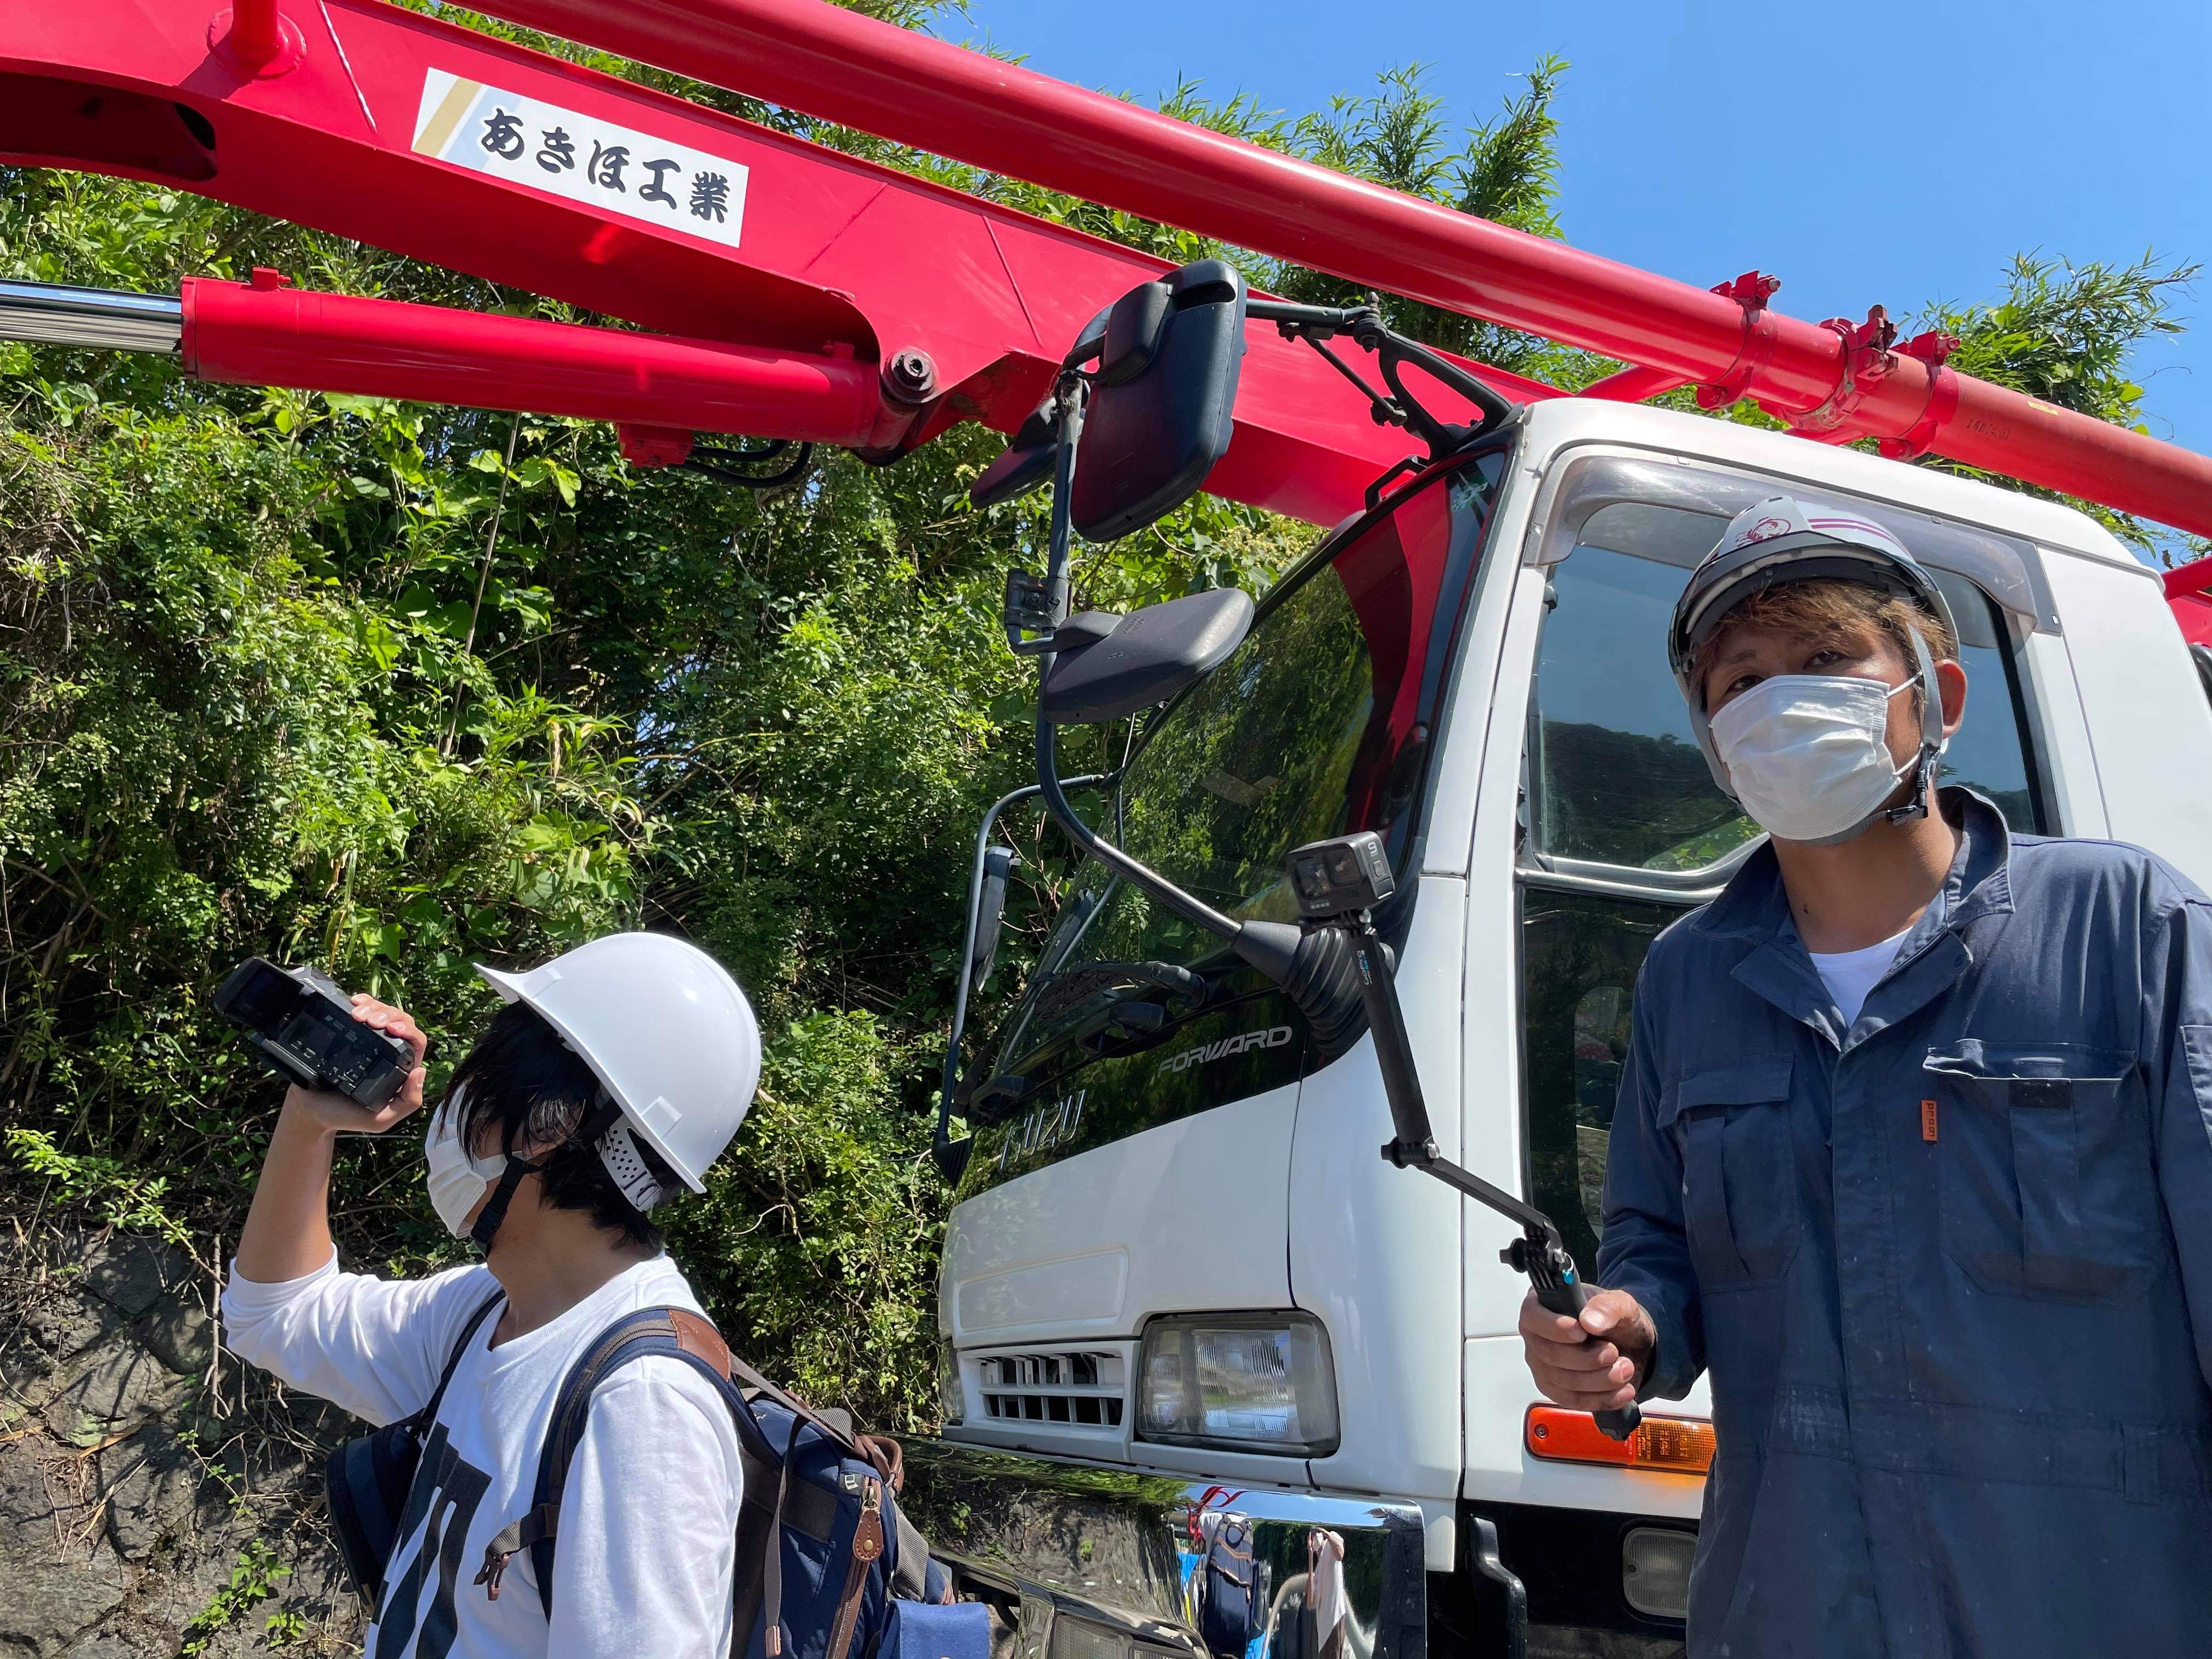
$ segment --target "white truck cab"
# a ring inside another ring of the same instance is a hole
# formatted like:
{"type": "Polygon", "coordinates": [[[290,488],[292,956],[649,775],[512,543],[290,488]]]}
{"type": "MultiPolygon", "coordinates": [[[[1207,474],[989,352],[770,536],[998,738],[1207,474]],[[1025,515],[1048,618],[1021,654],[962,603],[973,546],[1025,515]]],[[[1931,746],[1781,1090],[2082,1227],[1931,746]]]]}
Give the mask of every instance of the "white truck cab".
{"type": "MultiPolygon", "coordinates": [[[[1199,930],[1093,864],[963,1094],[973,1134],[946,1237],[940,1291],[947,1422],[925,1463],[1024,1519],[939,1539],[1010,1587],[1036,1659],[1158,1645],[1174,1626],[1226,1659],[1343,1644],[1357,1650],[1662,1654],[1677,1650],[1710,1433],[1702,1383],[1684,1402],[1650,1401],[1645,1431],[1620,1445],[1539,1407],[1515,1330],[1527,1282],[1499,1262],[1513,1225],[1377,1154],[1393,1131],[1370,1036],[1328,1061],[1285,994],[1199,930]],[[1209,1540],[1223,1514],[1249,1522],[1258,1609],[1243,1626],[1208,1603],[1239,1595],[1209,1540]],[[1042,1522],[1045,1504],[1078,1504],[1081,1519],[1042,1522]]],[[[1601,1180],[1638,968],[1657,932],[1718,890],[1759,834],[1711,782],[1666,664],[1665,628],[1686,574],[1740,508],[1778,491],[1876,518],[1938,576],[1960,625],[1969,703],[1944,773],[1995,800],[2015,830],[2137,842],[2212,887],[2212,710],[2156,576],[2087,516],[2015,492],[1786,435],[1660,410],[1561,397],[1397,486],[1279,581],[1236,654],[1146,723],[1096,820],[1114,822],[1127,848],[1229,915],[1291,919],[1280,870],[1291,847],[1359,829],[1382,834],[1399,889],[1376,923],[1397,951],[1397,986],[1441,1152],[1548,1212],[1585,1273],[1595,1265],[1601,1180]]]]}

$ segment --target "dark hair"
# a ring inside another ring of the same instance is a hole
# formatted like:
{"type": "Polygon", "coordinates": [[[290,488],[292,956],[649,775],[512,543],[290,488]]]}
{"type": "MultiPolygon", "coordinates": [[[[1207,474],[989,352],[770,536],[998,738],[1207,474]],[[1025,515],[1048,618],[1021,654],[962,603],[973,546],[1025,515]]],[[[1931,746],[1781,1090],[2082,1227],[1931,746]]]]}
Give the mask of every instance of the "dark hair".
{"type": "MultiPolygon", "coordinates": [[[[1933,661],[1958,660],[1958,643],[1938,615],[1917,600],[1865,583],[1844,579],[1818,578],[1777,583],[1753,592],[1730,608],[1692,657],[1691,682],[1703,700],[1705,675],[1727,637],[1740,627],[1766,627],[1813,640],[1838,629],[1871,628],[1896,648],[1910,672],[1915,663],[1911,631],[1919,632],[1933,661]]],[[[1920,692],[1913,692],[1917,709],[1920,692]]]]}
{"type": "MultiPolygon", "coordinates": [[[[504,1006],[455,1070],[437,1109],[445,1113],[459,1099],[462,1143],[476,1156],[562,1142],[539,1174],[541,1200],[551,1207],[586,1212],[594,1224],[651,1249],[660,1248],[663,1236],[647,1214],[633,1206],[608,1174],[593,1143],[570,1139],[602,1097],[602,1087],[592,1070],[541,1016],[522,1003],[504,1006]]],[[[665,1194],[678,1188],[678,1177],[643,1140],[633,1137],[639,1156],[665,1194]]]]}

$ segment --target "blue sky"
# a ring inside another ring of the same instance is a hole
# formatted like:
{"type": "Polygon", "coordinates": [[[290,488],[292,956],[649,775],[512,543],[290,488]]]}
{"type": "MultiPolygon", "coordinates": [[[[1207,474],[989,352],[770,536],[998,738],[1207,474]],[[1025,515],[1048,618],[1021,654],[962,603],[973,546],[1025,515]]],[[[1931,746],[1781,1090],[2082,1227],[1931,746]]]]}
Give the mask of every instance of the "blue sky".
{"type": "MultiPolygon", "coordinates": [[[[1576,246],[1704,286],[1755,266],[1783,278],[1776,305],[1800,317],[1861,316],[1877,301],[1899,316],[1933,301],[1993,299],[2014,252],[2124,261],[2143,253],[2212,262],[2212,8],[2201,0],[2112,0],[2093,8],[2042,0],[1869,0],[1847,7],[1582,0],[1504,7],[1445,0],[1281,1],[1267,9],[1152,0],[975,0],[968,23],[944,32],[994,42],[1057,78],[1151,100],[1188,76],[1218,99],[1241,89],[1293,113],[1320,106],[1333,92],[1369,90],[1377,70],[1419,60],[1456,124],[1489,118],[1537,56],[1554,52],[1572,64],[1554,105],[1562,124],[1561,220],[1576,246]]],[[[2200,325],[2136,363],[2152,433],[2212,452],[2212,282],[2202,282],[2178,308],[2200,325]]]]}

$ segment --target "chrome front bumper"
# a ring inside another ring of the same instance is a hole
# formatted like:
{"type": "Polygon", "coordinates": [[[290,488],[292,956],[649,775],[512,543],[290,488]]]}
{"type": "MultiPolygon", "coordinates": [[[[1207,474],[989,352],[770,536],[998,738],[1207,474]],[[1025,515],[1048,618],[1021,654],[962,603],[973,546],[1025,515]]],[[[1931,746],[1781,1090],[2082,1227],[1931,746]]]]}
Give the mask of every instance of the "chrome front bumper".
{"type": "Polygon", "coordinates": [[[994,1659],[1425,1659],[1426,1604],[1422,1516],[1416,1505],[1297,1492],[1212,1486],[1123,1469],[1053,1462],[939,1440],[908,1441],[902,1507],[944,1563],[1006,1607],[1014,1626],[1009,1650],[994,1659]],[[1223,1614],[1240,1592],[1225,1587],[1219,1607],[1206,1605],[1220,1577],[1209,1571],[1200,1534],[1214,1516],[1240,1516],[1250,1524],[1255,1615],[1241,1623],[1223,1614]]]}

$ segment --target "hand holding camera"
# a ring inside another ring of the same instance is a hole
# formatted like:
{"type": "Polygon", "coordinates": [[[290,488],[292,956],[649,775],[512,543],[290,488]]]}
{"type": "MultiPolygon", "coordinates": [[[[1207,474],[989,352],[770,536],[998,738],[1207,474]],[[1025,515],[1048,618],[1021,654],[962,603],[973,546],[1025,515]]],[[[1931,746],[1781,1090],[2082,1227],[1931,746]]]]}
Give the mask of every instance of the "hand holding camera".
{"type": "Polygon", "coordinates": [[[294,1083],[286,1094],[284,1109],[306,1115],[327,1130],[351,1133],[380,1134],[422,1107],[427,1071],[422,1061],[428,1038],[403,1009],[356,992],[349,997],[352,1019],[404,1048],[404,1073],[398,1085],[377,1109],[365,1108],[350,1097],[294,1083]]]}
{"type": "Polygon", "coordinates": [[[288,970],[254,957],[236,969],[215,994],[217,1008],[242,1028],[270,1066],[291,1082],[284,1110],[306,1117],[327,1132],[379,1134],[422,1106],[426,1069],[421,1065],[428,1038],[403,1010],[362,994],[349,994],[311,967],[288,970]]]}

